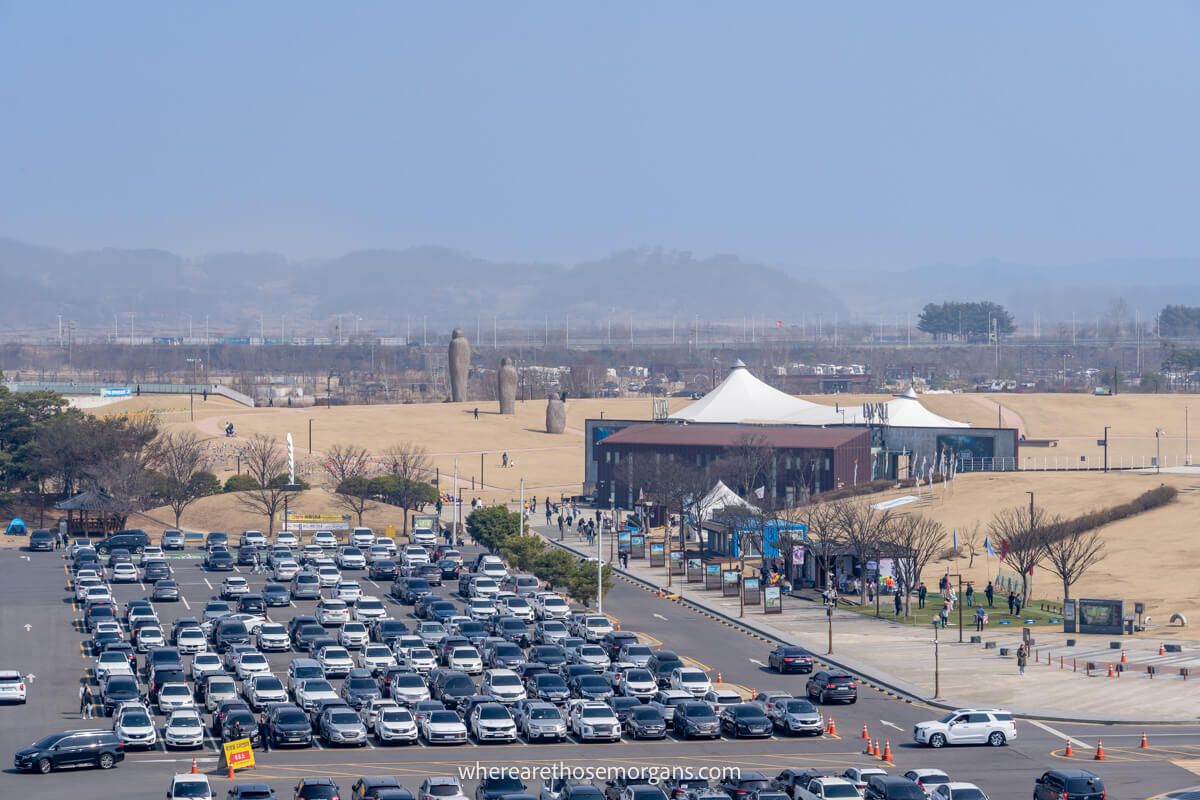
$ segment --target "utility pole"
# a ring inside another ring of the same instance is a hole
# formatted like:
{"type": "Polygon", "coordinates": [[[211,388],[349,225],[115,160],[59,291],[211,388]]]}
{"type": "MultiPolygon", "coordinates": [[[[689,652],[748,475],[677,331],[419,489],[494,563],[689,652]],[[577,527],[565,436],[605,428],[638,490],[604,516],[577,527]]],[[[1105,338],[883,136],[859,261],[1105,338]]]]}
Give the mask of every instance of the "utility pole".
{"type": "Polygon", "coordinates": [[[1104,450],[1104,472],[1109,472],[1109,431],[1111,426],[1104,426],[1104,437],[1101,443],[1104,450]]]}
{"type": "Polygon", "coordinates": [[[597,565],[597,591],[598,613],[603,614],[602,571],[603,573],[602,546],[602,541],[604,529],[604,522],[602,518],[601,523],[598,527],[597,540],[597,551],[596,555],[597,565]]]}
{"type": "Polygon", "coordinates": [[[938,631],[938,623],[935,619],[933,623],[934,636],[935,674],[935,678],[934,699],[940,695],[940,661],[938,631]]]}
{"type": "Polygon", "coordinates": [[[312,454],[312,432],[313,422],[312,418],[308,418],[308,454],[312,454]]]}
{"type": "Polygon", "coordinates": [[[480,455],[480,490],[483,491],[484,477],[484,461],[485,453],[481,452],[480,455]]]}
{"type": "Polygon", "coordinates": [[[827,621],[828,625],[828,639],[827,654],[833,654],[833,614],[834,606],[829,604],[826,608],[827,621]]]}
{"type": "Polygon", "coordinates": [[[1155,434],[1156,440],[1156,460],[1155,458],[1156,473],[1161,473],[1161,438],[1164,432],[1162,428],[1156,428],[1155,434]]]}
{"type": "Polygon", "coordinates": [[[520,500],[519,519],[519,535],[524,535],[525,504],[524,481],[521,477],[520,482],[519,496],[520,500]]]}

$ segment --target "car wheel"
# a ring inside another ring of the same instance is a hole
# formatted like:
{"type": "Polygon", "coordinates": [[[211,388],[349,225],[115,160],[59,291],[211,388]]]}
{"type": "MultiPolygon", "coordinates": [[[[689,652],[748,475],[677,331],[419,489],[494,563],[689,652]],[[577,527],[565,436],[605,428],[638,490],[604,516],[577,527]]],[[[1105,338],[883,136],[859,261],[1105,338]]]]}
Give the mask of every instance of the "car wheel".
{"type": "Polygon", "coordinates": [[[988,742],[991,746],[996,747],[1003,746],[1006,742],[1006,738],[1004,734],[998,731],[994,731],[988,738],[988,742]]]}
{"type": "Polygon", "coordinates": [[[110,753],[102,753],[97,761],[97,765],[100,769],[105,770],[111,769],[116,764],[114,756],[110,753]]]}
{"type": "Polygon", "coordinates": [[[935,733],[930,737],[929,744],[932,748],[938,749],[943,747],[946,743],[946,737],[940,733],[935,733]]]}
{"type": "Polygon", "coordinates": [[[36,764],[37,771],[42,774],[48,774],[53,770],[53,765],[50,759],[46,758],[40,758],[36,764]]]}
{"type": "Polygon", "coordinates": [[[828,699],[826,694],[823,690],[818,696],[819,702],[823,705],[828,703],[828,699]]]}

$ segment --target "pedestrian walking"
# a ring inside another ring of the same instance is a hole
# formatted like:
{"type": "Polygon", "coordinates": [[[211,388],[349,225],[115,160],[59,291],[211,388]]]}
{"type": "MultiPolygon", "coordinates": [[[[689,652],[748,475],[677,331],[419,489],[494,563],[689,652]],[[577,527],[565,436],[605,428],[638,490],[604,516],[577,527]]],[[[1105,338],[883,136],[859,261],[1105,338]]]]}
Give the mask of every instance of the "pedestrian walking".
{"type": "Polygon", "coordinates": [[[620,560],[623,568],[628,570],[629,562],[629,553],[626,551],[621,551],[619,555],[620,555],[620,560]]]}
{"type": "Polygon", "coordinates": [[[1009,615],[1011,616],[1015,614],[1016,603],[1016,599],[1015,592],[1011,591],[1008,596],[1008,601],[1009,615]]]}
{"type": "Polygon", "coordinates": [[[985,589],[985,593],[989,608],[994,607],[994,587],[990,579],[985,589]]]}
{"type": "Polygon", "coordinates": [[[501,460],[502,468],[507,468],[509,464],[509,457],[507,452],[503,452],[501,460]]]}
{"type": "Polygon", "coordinates": [[[1026,646],[1023,644],[1018,647],[1017,654],[1017,660],[1019,675],[1024,675],[1027,661],[1027,651],[1026,646]]]}
{"type": "Polygon", "coordinates": [[[80,713],[83,719],[93,719],[93,708],[92,710],[93,699],[87,677],[81,679],[81,684],[79,692],[80,702],[80,713]]]}
{"type": "Polygon", "coordinates": [[[939,621],[944,630],[947,627],[949,618],[949,611],[950,609],[949,604],[944,604],[939,612],[939,621]]]}
{"type": "Polygon", "coordinates": [[[478,420],[479,416],[479,411],[478,407],[475,407],[473,411],[473,415],[475,420],[478,420]]]}
{"type": "Polygon", "coordinates": [[[895,616],[900,616],[902,608],[902,602],[900,592],[896,592],[894,596],[894,600],[895,616]]]}
{"type": "Polygon", "coordinates": [[[974,592],[973,583],[969,581],[967,585],[965,594],[966,598],[966,603],[968,606],[974,604],[974,592]]]}
{"type": "Polygon", "coordinates": [[[976,632],[982,632],[982,631],[987,619],[987,614],[983,607],[979,606],[976,610],[975,615],[976,632]]]}
{"type": "Polygon", "coordinates": [[[1014,598],[1015,610],[1015,615],[1019,617],[1022,609],[1022,597],[1018,596],[1014,598]]]}
{"type": "Polygon", "coordinates": [[[549,526],[552,520],[552,513],[550,508],[547,503],[545,510],[545,515],[546,525],[549,526]]]}

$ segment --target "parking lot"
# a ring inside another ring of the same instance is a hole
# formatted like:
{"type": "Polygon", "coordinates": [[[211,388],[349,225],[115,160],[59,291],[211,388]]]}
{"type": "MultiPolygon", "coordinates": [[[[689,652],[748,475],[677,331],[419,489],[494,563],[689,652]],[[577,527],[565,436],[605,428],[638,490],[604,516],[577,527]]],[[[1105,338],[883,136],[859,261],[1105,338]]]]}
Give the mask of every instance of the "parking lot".
{"type": "MultiPolygon", "coordinates": [[[[361,747],[342,747],[316,741],[311,748],[257,750],[257,767],[238,775],[237,782],[268,782],[280,797],[290,797],[298,780],[316,775],[335,778],[345,797],[360,776],[393,775],[412,791],[428,775],[451,774],[472,766],[689,767],[720,765],[761,772],[770,778],[786,769],[818,768],[834,775],[854,767],[882,767],[894,774],[925,766],[942,769],[955,780],[973,782],[994,798],[1024,795],[1044,770],[1063,766],[1061,733],[1089,742],[1103,734],[1110,757],[1105,763],[1076,762],[1104,776],[1111,797],[1144,797],[1200,781],[1178,764],[1200,759],[1200,735],[1190,726],[1150,730],[1157,747],[1143,751],[1135,745],[1141,729],[1018,721],[1019,739],[1005,747],[970,746],[935,750],[914,746],[911,733],[914,723],[939,717],[946,712],[911,703],[863,686],[854,705],[821,705],[822,717],[836,721],[837,733],[803,738],[776,731],[763,738],[734,738],[728,731],[714,739],[683,739],[669,732],[663,739],[634,741],[626,734],[617,742],[583,742],[573,733],[560,743],[531,743],[521,736],[511,744],[480,743],[472,736],[462,745],[387,745],[370,736],[361,747]],[[872,739],[890,744],[892,759],[888,764],[865,754],[861,731],[866,724],[872,739]]],[[[110,718],[80,720],[78,688],[85,676],[98,696],[90,634],[82,630],[82,613],[69,589],[70,573],[62,553],[0,552],[0,669],[15,669],[27,676],[29,703],[0,708],[0,740],[8,756],[46,733],[77,728],[112,728],[110,718]]],[[[642,643],[676,652],[685,662],[740,693],[783,691],[803,698],[807,674],[781,675],[766,668],[770,645],[733,626],[723,625],[619,580],[605,600],[605,611],[622,630],[636,633],[642,643]]],[[[195,750],[167,750],[161,734],[166,718],[155,712],[158,741],[152,749],[128,752],[116,769],[60,771],[50,775],[18,774],[10,769],[0,776],[0,797],[162,797],[173,774],[189,771],[194,757],[220,796],[230,787],[206,713],[203,745],[195,750]]],[[[199,617],[229,575],[245,578],[256,593],[271,579],[238,566],[231,572],[210,572],[202,566],[203,550],[192,544],[184,552],[166,554],[181,592],[179,601],[154,605],[165,632],[179,617],[199,617]]],[[[363,593],[383,600],[389,616],[417,626],[412,607],[389,596],[390,583],[371,581],[364,570],[342,571],[362,585],[363,593]]],[[[310,598],[267,610],[270,620],[286,625],[296,615],[316,613],[317,601],[310,598]]],[[[118,611],[132,600],[149,597],[151,586],[138,582],[111,586],[118,611]]],[[[310,655],[291,651],[265,654],[274,675],[284,678],[293,659],[310,655]]],[[[462,609],[454,581],[434,591],[462,609]]],[[[461,549],[469,565],[478,550],[469,546],[461,549]]],[[[528,785],[535,795],[542,786],[528,785]]]]}

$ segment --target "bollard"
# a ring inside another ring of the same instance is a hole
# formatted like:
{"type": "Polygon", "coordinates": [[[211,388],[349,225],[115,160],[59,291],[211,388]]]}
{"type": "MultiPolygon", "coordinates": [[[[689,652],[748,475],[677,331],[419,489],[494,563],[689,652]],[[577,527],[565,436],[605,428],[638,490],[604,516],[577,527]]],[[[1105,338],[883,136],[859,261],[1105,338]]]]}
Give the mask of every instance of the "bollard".
{"type": "Polygon", "coordinates": [[[1060,669],[1061,671],[1064,667],[1065,661],[1063,656],[1060,656],[1060,669]]]}

